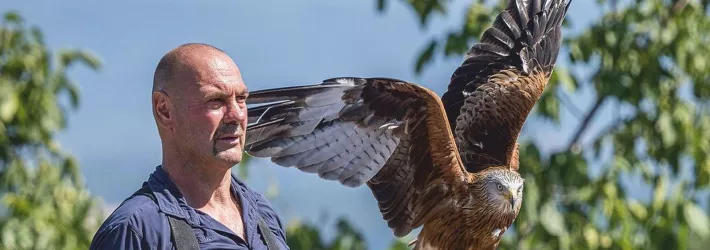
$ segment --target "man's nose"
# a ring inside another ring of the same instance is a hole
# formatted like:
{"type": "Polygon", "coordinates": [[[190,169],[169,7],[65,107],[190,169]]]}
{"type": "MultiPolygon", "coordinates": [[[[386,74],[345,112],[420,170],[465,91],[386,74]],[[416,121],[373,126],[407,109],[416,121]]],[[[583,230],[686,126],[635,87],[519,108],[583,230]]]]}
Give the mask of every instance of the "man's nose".
{"type": "Polygon", "coordinates": [[[227,109],[225,114],[224,121],[226,123],[240,123],[247,118],[247,114],[246,107],[242,107],[242,106],[235,102],[233,102],[228,105],[227,104],[227,109]]]}

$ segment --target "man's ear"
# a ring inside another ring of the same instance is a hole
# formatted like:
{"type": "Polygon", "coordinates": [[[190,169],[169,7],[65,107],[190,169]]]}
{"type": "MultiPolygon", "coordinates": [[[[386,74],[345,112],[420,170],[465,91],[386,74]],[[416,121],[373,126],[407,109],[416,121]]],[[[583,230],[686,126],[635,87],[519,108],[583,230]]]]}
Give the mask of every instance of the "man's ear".
{"type": "Polygon", "coordinates": [[[154,116],[158,125],[158,126],[162,127],[166,129],[172,129],[174,122],[174,114],[172,108],[171,102],[168,96],[164,93],[159,91],[155,91],[152,95],[152,103],[154,116]]]}

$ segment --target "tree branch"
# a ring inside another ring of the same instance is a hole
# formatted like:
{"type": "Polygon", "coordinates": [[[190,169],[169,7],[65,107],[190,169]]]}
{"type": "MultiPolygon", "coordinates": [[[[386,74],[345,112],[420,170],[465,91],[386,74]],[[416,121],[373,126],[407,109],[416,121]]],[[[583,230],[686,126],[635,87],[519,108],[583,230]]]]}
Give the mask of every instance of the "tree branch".
{"type": "Polygon", "coordinates": [[[604,129],[599,132],[595,137],[596,138],[601,138],[612,133],[617,132],[622,126],[635,119],[639,115],[635,115],[624,118],[617,118],[613,123],[609,125],[604,129]]]}
{"type": "Polygon", "coordinates": [[[599,97],[594,105],[584,118],[580,126],[573,136],[573,138],[568,145],[568,150],[572,151],[573,147],[578,147],[578,142],[580,138],[583,133],[588,127],[591,120],[599,109],[607,97],[605,96],[601,97],[599,97]]]}
{"type": "Polygon", "coordinates": [[[683,10],[688,3],[688,0],[676,0],[674,4],[673,5],[672,10],[676,13],[677,13],[683,10]]]}
{"type": "Polygon", "coordinates": [[[568,95],[563,91],[557,91],[556,93],[557,98],[561,101],[564,107],[577,118],[579,119],[581,114],[581,110],[573,103],[568,95]]]}

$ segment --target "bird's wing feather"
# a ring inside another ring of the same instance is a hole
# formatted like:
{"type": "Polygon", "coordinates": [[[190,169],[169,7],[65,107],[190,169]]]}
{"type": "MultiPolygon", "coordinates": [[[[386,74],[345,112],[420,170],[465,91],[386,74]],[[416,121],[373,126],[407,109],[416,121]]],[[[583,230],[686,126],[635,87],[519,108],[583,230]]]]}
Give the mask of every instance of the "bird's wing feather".
{"type": "Polygon", "coordinates": [[[543,92],[556,61],[561,41],[561,24],[569,6],[564,0],[510,0],[509,4],[496,18],[491,27],[486,30],[479,41],[469,51],[464,62],[452,75],[448,89],[442,98],[463,161],[468,172],[478,172],[488,167],[506,165],[517,171],[517,138],[529,113],[543,92]]]}
{"type": "MultiPolygon", "coordinates": [[[[359,186],[372,178],[386,164],[394,151],[402,152],[400,141],[405,140],[415,142],[413,146],[419,151],[406,152],[405,156],[417,161],[426,156],[447,161],[443,170],[459,176],[463,174],[451,131],[447,126],[439,126],[447,123],[440,100],[434,92],[414,84],[387,78],[335,78],[326,80],[322,84],[262,90],[250,93],[247,105],[264,104],[249,108],[245,151],[251,155],[258,157],[268,157],[281,166],[298,168],[307,172],[313,172],[326,179],[338,180],[344,185],[359,186]]],[[[404,169],[409,166],[396,166],[404,169]]]]}
{"type": "Polygon", "coordinates": [[[384,218],[397,236],[405,235],[420,223],[422,207],[430,207],[438,201],[432,198],[428,204],[419,199],[420,194],[437,195],[431,189],[431,182],[443,179],[451,180],[451,183],[463,183],[466,179],[461,161],[439,97],[430,90],[414,84],[387,78],[335,78],[326,80],[322,84],[263,90],[250,93],[247,105],[264,104],[255,108],[248,108],[249,123],[246,138],[246,152],[257,157],[269,157],[277,164],[286,167],[295,167],[305,172],[316,173],[323,179],[336,180],[345,185],[355,187],[367,182],[377,201],[384,218]]]}

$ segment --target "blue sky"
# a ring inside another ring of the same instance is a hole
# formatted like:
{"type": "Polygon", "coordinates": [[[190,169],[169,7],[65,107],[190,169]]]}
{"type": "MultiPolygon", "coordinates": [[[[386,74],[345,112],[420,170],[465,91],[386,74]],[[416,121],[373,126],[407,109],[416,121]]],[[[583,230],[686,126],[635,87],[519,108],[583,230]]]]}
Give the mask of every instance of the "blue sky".
{"type": "MultiPolygon", "coordinates": [[[[16,10],[31,24],[41,28],[51,49],[70,47],[91,49],[105,64],[99,72],[93,72],[84,67],[74,67],[69,74],[80,85],[81,108],[69,114],[69,127],[58,136],[62,146],[78,158],[90,192],[102,198],[110,209],[135,191],[160,162],[160,143],[150,110],[150,93],[153,70],[163,54],[181,43],[198,42],[212,44],[226,51],[239,65],[246,83],[250,90],[316,83],[324,79],[337,76],[394,77],[422,84],[442,94],[454,69],[461,63],[461,57],[437,58],[420,77],[413,73],[414,62],[419,52],[433,35],[440,37],[448,31],[457,29],[470,1],[454,1],[446,17],[436,16],[426,29],[420,28],[416,15],[401,1],[389,1],[386,13],[377,13],[374,0],[324,1],[117,1],[101,3],[70,0],[66,1],[5,1],[0,11],[16,10]]],[[[265,160],[253,160],[251,164],[251,173],[248,183],[261,192],[265,190],[272,179],[278,183],[279,195],[271,200],[285,221],[297,218],[318,222],[320,211],[328,211],[330,217],[344,215],[350,218],[358,228],[362,229],[372,249],[383,249],[392,238],[368,189],[364,187],[353,189],[291,169],[282,168],[265,160]]],[[[548,151],[565,145],[578,122],[574,115],[563,109],[562,128],[555,127],[544,121],[532,120],[525,125],[525,137],[535,140],[546,140],[543,149],[548,151]]],[[[591,1],[574,1],[569,15],[576,25],[587,23],[600,13],[591,1]]],[[[591,105],[589,90],[573,95],[574,104],[584,111],[591,105]]],[[[332,229],[332,219],[325,224],[327,230],[332,229]]]]}

